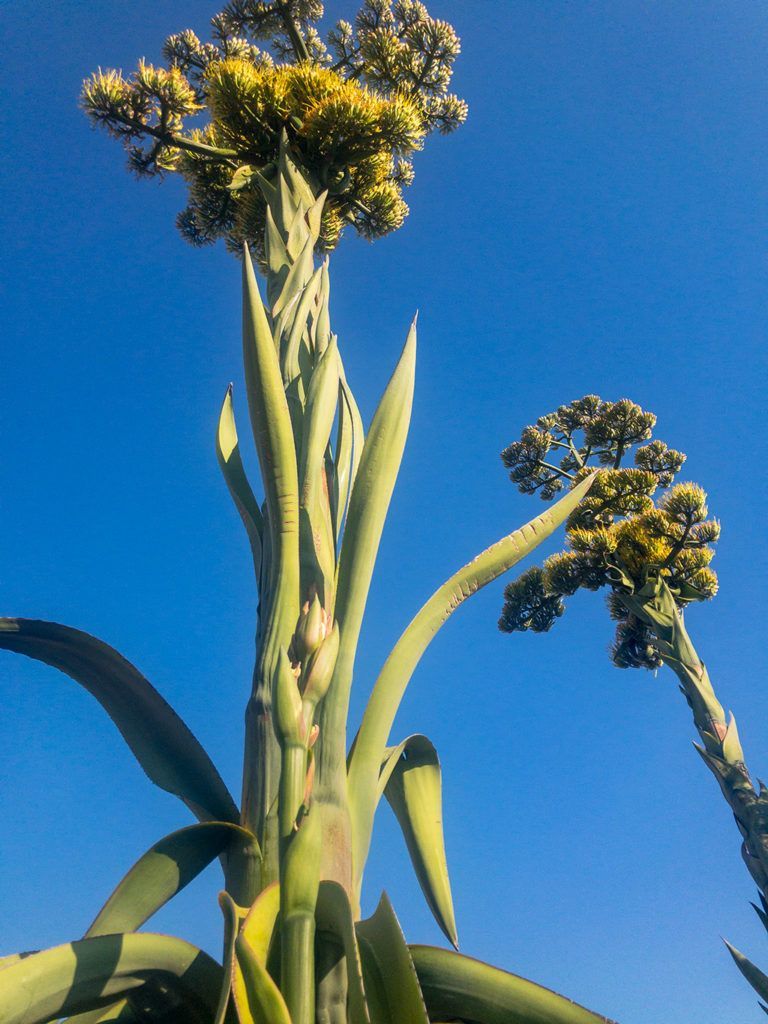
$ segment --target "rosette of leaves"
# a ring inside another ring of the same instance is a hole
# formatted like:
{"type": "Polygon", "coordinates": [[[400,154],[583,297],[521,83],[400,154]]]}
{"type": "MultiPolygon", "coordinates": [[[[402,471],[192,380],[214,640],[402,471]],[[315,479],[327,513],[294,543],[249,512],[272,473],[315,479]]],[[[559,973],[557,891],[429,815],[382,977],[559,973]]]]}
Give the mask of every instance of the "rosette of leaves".
{"type": "Polygon", "coordinates": [[[409,212],[402,193],[414,178],[411,158],[432,131],[451,132],[466,118],[466,104],[448,90],[460,41],[449,23],[432,18],[423,4],[410,0],[366,0],[353,25],[341,20],[323,42],[315,24],[323,15],[323,5],[312,0],[234,0],[212,20],[213,41],[203,42],[190,29],[171,36],[162,48],[166,66],[154,66],[142,60],[130,76],[115,70],[98,71],[83,83],[82,104],[89,117],[125,145],[130,169],[145,177],[179,173],[188,184],[188,204],[176,220],[183,237],[197,246],[222,238],[237,252],[246,241],[263,263],[267,207],[259,180],[276,181],[280,140],[285,134],[316,195],[327,193],[318,240],[319,251],[333,250],[348,223],[369,240],[399,228],[409,212]]]}
{"type": "Polygon", "coordinates": [[[708,517],[706,493],[696,484],[674,482],[686,456],[651,437],[657,418],[627,399],[610,403],[590,394],[540,418],[501,454],[511,478],[523,493],[538,493],[546,501],[598,468],[590,492],[569,517],[566,533],[567,547],[507,586],[499,626],[502,631],[548,631],[565,609],[564,599],[580,590],[608,589],[608,607],[617,627],[611,655],[616,666],[657,668],[662,662],[652,627],[630,607],[624,597],[639,592],[653,580],[663,580],[679,607],[713,597],[717,590],[717,578],[710,565],[721,527],[708,517]]]}

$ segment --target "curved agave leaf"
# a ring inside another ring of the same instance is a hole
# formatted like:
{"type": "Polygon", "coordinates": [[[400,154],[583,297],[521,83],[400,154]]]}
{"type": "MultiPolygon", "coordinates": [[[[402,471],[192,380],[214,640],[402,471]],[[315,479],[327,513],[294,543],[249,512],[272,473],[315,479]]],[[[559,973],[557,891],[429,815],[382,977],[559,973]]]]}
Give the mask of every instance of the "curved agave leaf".
{"type": "Polygon", "coordinates": [[[464,601],[528,555],[562,523],[585,495],[594,480],[589,477],[542,514],[488,548],[447,580],[422,607],[401,636],[386,661],[373,688],[349,760],[349,786],[353,831],[353,854],[358,886],[367,857],[376,803],[376,792],[379,770],[393,722],[403,696],[414,671],[427,647],[444,623],[464,601]]]}
{"type": "Polygon", "coordinates": [[[426,736],[416,734],[409,737],[393,748],[389,748],[381,772],[379,785],[396,816],[401,827],[416,875],[429,906],[440,928],[454,947],[459,948],[444,842],[442,819],[442,791],[440,762],[435,748],[426,736]]]}
{"type": "Polygon", "coordinates": [[[257,584],[260,580],[262,561],[264,523],[260,508],[248,481],[241,457],[232,401],[233,385],[229,384],[221,410],[217,429],[216,444],[216,454],[223,475],[231,496],[245,527],[251,548],[257,584]]]}
{"type": "Polygon", "coordinates": [[[477,1024],[613,1024],[607,1018],[596,1014],[545,988],[517,976],[452,951],[426,946],[414,945],[409,948],[431,1020],[469,1019],[477,1024]]]}
{"type": "Polygon", "coordinates": [[[354,917],[347,894],[342,886],[332,881],[321,881],[318,896],[315,915],[318,933],[327,933],[336,938],[343,948],[346,961],[347,993],[349,1013],[349,1024],[370,1024],[363,979],[362,964],[355,929],[354,917]]]}
{"type": "Polygon", "coordinates": [[[241,931],[243,939],[249,946],[254,955],[261,964],[266,967],[270,948],[274,935],[280,907],[280,890],[279,883],[273,883],[263,889],[247,913],[242,923],[241,931]]]}
{"type": "Polygon", "coordinates": [[[112,648],[88,634],[57,623],[19,618],[0,618],[0,648],[17,652],[57,668],[68,675],[94,696],[110,716],[147,775],[156,785],[181,798],[199,819],[236,822],[240,819],[237,807],[209,757],[185,724],[138,670],[112,648]]]}
{"type": "Polygon", "coordinates": [[[241,933],[236,939],[235,946],[238,965],[242,974],[243,984],[246,998],[244,1002],[238,998],[238,988],[234,989],[238,1016],[241,1024],[291,1024],[291,1019],[282,994],[262,963],[258,959],[241,933]]]}
{"type": "MultiPolygon", "coordinates": [[[[724,940],[728,950],[740,971],[752,987],[763,1000],[768,1004],[768,977],[739,951],[728,942],[724,940]]],[[[765,1006],[761,1003],[762,1008],[768,1012],[765,1006]]]]}
{"type": "MultiPolygon", "coordinates": [[[[127,996],[105,1007],[67,1018],[67,1024],[111,1024],[118,1021],[122,1024],[140,1024],[147,1019],[146,1014],[139,1017],[131,1004],[130,1000],[127,996]]],[[[138,990],[142,997],[142,1002],[148,988],[146,983],[138,990]]]]}
{"type": "Polygon", "coordinates": [[[245,829],[228,822],[209,822],[190,826],[170,834],[151,847],[133,866],[118,885],[86,933],[85,937],[135,931],[200,873],[209,864],[232,845],[251,847],[256,843],[255,837],[245,829]]]}
{"type": "Polygon", "coordinates": [[[384,892],[373,916],[356,924],[356,930],[362,961],[366,995],[372,1024],[429,1024],[429,1019],[411,956],[388,896],[384,892]]]}
{"type": "Polygon", "coordinates": [[[3,970],[3,982],[0,988],[0,1020],[5,1024],[43,1024],[63,1016],[70,1016],[115,1004],[116,999],[134,991],[148,980],[156,995],[166,995],[169,1007],[178,1006],[184,1020],[192,1024],[208,1024],[216,1008],[222,975],[221,967],[203,952],[180,939],[146,933],[129,933],[88,938],[46,950],[20,960],[3,970]]]}
{"type": "MultiPolygon", "coordinates": [[[[248,1024],[248,1014],[253,1015],[253,1010],[249,1008],[249,996],[240,962],[240,957],[236,954],[235,943],[239,936],[241,943],[247,945],[252,957],[268,975],[267,960],[275,931],[280,906],[280,889],[278,883],[272,883],[261,892],[247,913],[243,916],[239,908],[229,905],[232,901],[223,893],[219,900],[226,918],[230,917],[227,926],[228,930],[232,928],[232,919],[233,909],[237,918],[236,927],[232,932],[231,990],[241,1024],[248,1024]]],[[[254,1017],[257,1022],[266,1018],[254,1017]]],[[[261,984],[268,987],[263,978],[261,984]]]]}

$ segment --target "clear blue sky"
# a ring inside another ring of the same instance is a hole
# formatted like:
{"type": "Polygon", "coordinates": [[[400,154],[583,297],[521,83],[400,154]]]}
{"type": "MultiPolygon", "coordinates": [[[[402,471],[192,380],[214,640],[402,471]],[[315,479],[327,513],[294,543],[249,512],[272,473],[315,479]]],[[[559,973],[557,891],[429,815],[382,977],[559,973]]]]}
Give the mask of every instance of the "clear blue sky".
{"type": "MultiPolygon", "coordinates": [[[[705,485],[724,528],[717,561],[722,594],[688,619],[725,706],[734,708],[752,770],[768,773],[764,429],[768,147],[768,11],[753,0],[501,0],[433,0],[432,11],[454,22],[464,42],[455,82],[472,110],[466,127],[418,156],[406,227],[373,247],[349,236],[332,260],[333,315],[351,382],[369,419],[416,308],[421,310],[417,391],[410,439],[383,544],[356,679],[361,696],[400,630],[430,591],[467,558],[541,509],[509,484],[497,453],[534,417],[587,392],[634,399],[659,414],[659,436],[689,454],[685,475],[705,485]]],[[[239,272],[223,249],[192,251],[174,232],[182,186],[131,181],[118,146],[90,128],[76,106],[80,79],[98,65],[132,67],[139,56],[156,57],[163,37],[188,25],[203,34],[216,0],[101,2],[4,3],[2,227],[5,299],[2,389],[2,613],[56,619],[100,635],[135,662],[183,715],[238,792],[244,704],[251,672],[254,601],[246,542],[220,479],[211,443],[226,382],[239,382],[239,272]]],[[[549,636],[501,636],[496,630],[502,587],[496,584],[460,610],[423,661],[395,729],[428,732],[443,756],[447,838],[462,949],[551,986],[627,1024],[745,1024],[763,1017],[719,941],[722,934],[767,967],[766,937],[747,902],[755,893],[739,857],[737,832],[714,782],[694,752],[688,712],[670,673],[618,672],[607,661],[610,626],[600,597],[581,595],[549,636]]],[[[115,882],[153,840],[190,820],[182,805],[147,782],[98,706],[64,676],[15,656],[2,656],[0,937],[3,951],[51,945],[80,935],[115,882]]],[[[365,897],[368,909],[386,885],[411,941],[439,941],[388,808],[381,811],[365,897]]],[[[152,925],[218,950],[217,868],[211,868],[152,925]]],[[[330,0],[331,15],[350,14],[354,5],[330,0]]]]}

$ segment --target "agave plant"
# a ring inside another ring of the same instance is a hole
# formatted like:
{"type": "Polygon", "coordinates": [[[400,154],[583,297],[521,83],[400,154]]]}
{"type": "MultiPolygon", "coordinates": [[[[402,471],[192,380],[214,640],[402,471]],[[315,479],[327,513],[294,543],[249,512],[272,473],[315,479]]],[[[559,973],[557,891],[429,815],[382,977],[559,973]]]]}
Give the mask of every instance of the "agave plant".
{"type": "MultiPolygon", "coordinates": [[[[768,931],[768,792],[762,782],[755,785],[747,768],[734,717],[725,713],[685,625],[685,608],[716,595],[718,582],[710,564],[720,532],[719,522],[708,519],[707,495],[699,485],[673,482],[686,457],[652,436],[657,417],[629,401],[606,402],[591,394],[542,417],[501,453],[512,480],[523,493],[538,493],[546,500],[581,479],[594,463],[601,467],[586,499],[570,515],[566,527],[567,549],[528,570],[507,587],[499,627],[504,632],[549,630],[565,609],[564,600],[579,589],[606,590],[609,612],[617,624],[611,659],[617,667],[656,669],[666,664],[676,675],[701,741],[695,748],[717,780],[741,833],[741,855],[759,890],[760,906],[753,906],[768,931]]],[[[764,1001],[761,1006],[768,1013],[768,978],[730,944],[725,944],[742,972],[764,1001]]]]}
{"type": "MultiPolygon", "coordinates": [[[[606,1019],[530,982],[446,949],[407,945],[385,894],[372,917],[360,921],[360,893],[376,809],[385,796],[400,823],[418,880],[436,920],[454,947],[458,945],[442,830],[440,766],[435,747],[421,734],[394,743],[390,733],[404,692],[429,642],[463,601],[516,564],[579,509],[594,480],[586,473],[556,505],[487,549],[439,586],[405,628],[380,671],[351,746],[348,718],[356,652],[379,543],[404,448],[413,396],[416,341],[415,323],[366,432],[329,321],[329,264],[315,255],[328,245],[328,220],[355,198],[322,175],[303,144],[305,123],[286,113],[269,165],[239,164],[241,155],[210,152],[224,128],[182,138],[178,64],[163,74],[143,67],[131,84],[108,72],[86,84],[85,104],[134,147],[137,136],[154,138],[151,153],[131,158],[163,170],[187,153],[225,171],[234,194],[246,190],[264,236],[254,240],[267,281],[263,300],[247,244],[243,249],[243,350],[248,410],[261,475],[261,499],[251,487],[239,446],[231,386],[224,395],[216,438],[217,460],[249,541],[259,602],[253,687],[247,706],[242,798],[239,808],[210,759],[188,728],[138,670],[106,644],[78,630],[50,622],[13,618],[0,619],[0,646],[54,666],[79,683],[104,707],[151,781],[181,799],[199,821],[156,842],[127,872],[80,939],[52,949],[9,956],[0,961],[0,1023],[37,1024],[63,1018],[83,1024],[108,1021],[195,1022],[202,1024],[389,1024],[464,1021],[473,1024],[595,1024],[606,1019]],[[181,939],[139,931],[153,915],[217,857],[222,867],[223,956],[221,964],[181,939]],[[122,132],[95,95],[109,86],[118,115],[131,121],[122,132]]],[[[348,51],[333,73],[382,83],[382,93],[365,92],[371,108],[402,101],[390,78],[401,84],[424,47],[455,38],[410,0],[395,6],[370,0],[358,21],[357,35],[340,28],[348,51]],[[376,69],[376,55],[393,49],[401,55],[390,76],[376,69]]],[[[283,79],[317,84],[324,57],[308,23],[318,4],[241,0],[217,19],[222,50],[211,51],[185,36],[189,65],[219,76],[234,52],[255,70],[268,65],[248,40],[233,43],[231,25],[275,33],[296,58],[283,79]]],[[[425,58],[412,101],[426,130],[446,76],[427,88],[439,57],[425,58]]],[[[243,114],[259,122],[272,94],[255,92],[243,114]]],[[[230,242],[241,241],[245,227],[231,228],[230,242]]],[[[356,163],[341,168],[355,182],[356,163]]],[[[256,81],[240,66],[248,88],[256,81]]]]}

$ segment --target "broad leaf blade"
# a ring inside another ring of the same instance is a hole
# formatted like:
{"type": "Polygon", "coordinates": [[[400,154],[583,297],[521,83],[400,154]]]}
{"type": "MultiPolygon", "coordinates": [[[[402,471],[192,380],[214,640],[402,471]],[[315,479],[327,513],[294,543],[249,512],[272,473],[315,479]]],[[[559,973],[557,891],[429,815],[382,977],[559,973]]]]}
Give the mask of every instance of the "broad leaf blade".
{"type": "Polygon", "coordinates": [[[353,858],[358,885],[366,862],[376,804],[376,793],[379,771],[395,716],[413,673],[427,647],[443,625],[463,601],[494,580],[529,554],[561,525],[586,494],[593,481],[593,477],[587,477],[568,494],[542,514],[487,549],[448,579],[422,607],[402,634],[386,661],[373,688],[350,758],[349,771],[349,789],[354,838],[353,858]]]}
{"type": "Polygon", "coordinates": [[[0,618],[0,648],[20,653],[61,670],[90,692],[108,713],[149,778],[158,786],[180,797],[199,819],[237,822],[239,818],[237,807],[209,757],[185,724],[138,670],[112,648],[86,633],[53,622],[15,618],[0,618]]]}
{"type": "Polygon", "coordinates": [[[132,992],[149,980],[160,979],[171,998],[179,1001],[183,1019],[190,1024],[208,1024],[216,1008],[222,975],[221,968],[206,954],[182,940],[160,935],[136,933],[94,937],[52,948],[25,958],[4,969],[0,995],[0,1020],[5,1024],[44,1024],[62,1016],[70,1016],[114,1004],[118,998],[132,992]]]}
{"type": "Polygon", "coordinates": [[[459,948],[445,849],[442,819],[442,788],[440,762],[433,744],[424,735],[413,735],[391,750],[383,766],[381,783],[384,793],[400,824],[417,877],[428,904],[438,924],[453,946],[459,948]]]}
{"type": "Polygon", "coordinates": [[[613,1024],[606,1018],[596,1014],[545,988],[512,974],[449,950],[417,945],[409,947],[431,1020],[467,1019],[480,1024],[613,1024]]]}
{"type": "Polygon", "coordinates": [[[190,826],[166,836],[148,850],[129,871],[116,888],[86,933],[86,937],[135,931],[232,844],[253,845],[256,839],[246,830],[231,823],[210,822],[190,826]]]}
{"type": "Polygon", "coordinates": [[[365,984],[373,1024],[429,1024],[427,1012],[409,950],[392,907],[386,894],[382,894],[378,907],[372,917],[358,923],[356,929],[362,959],[365,984]]]}

